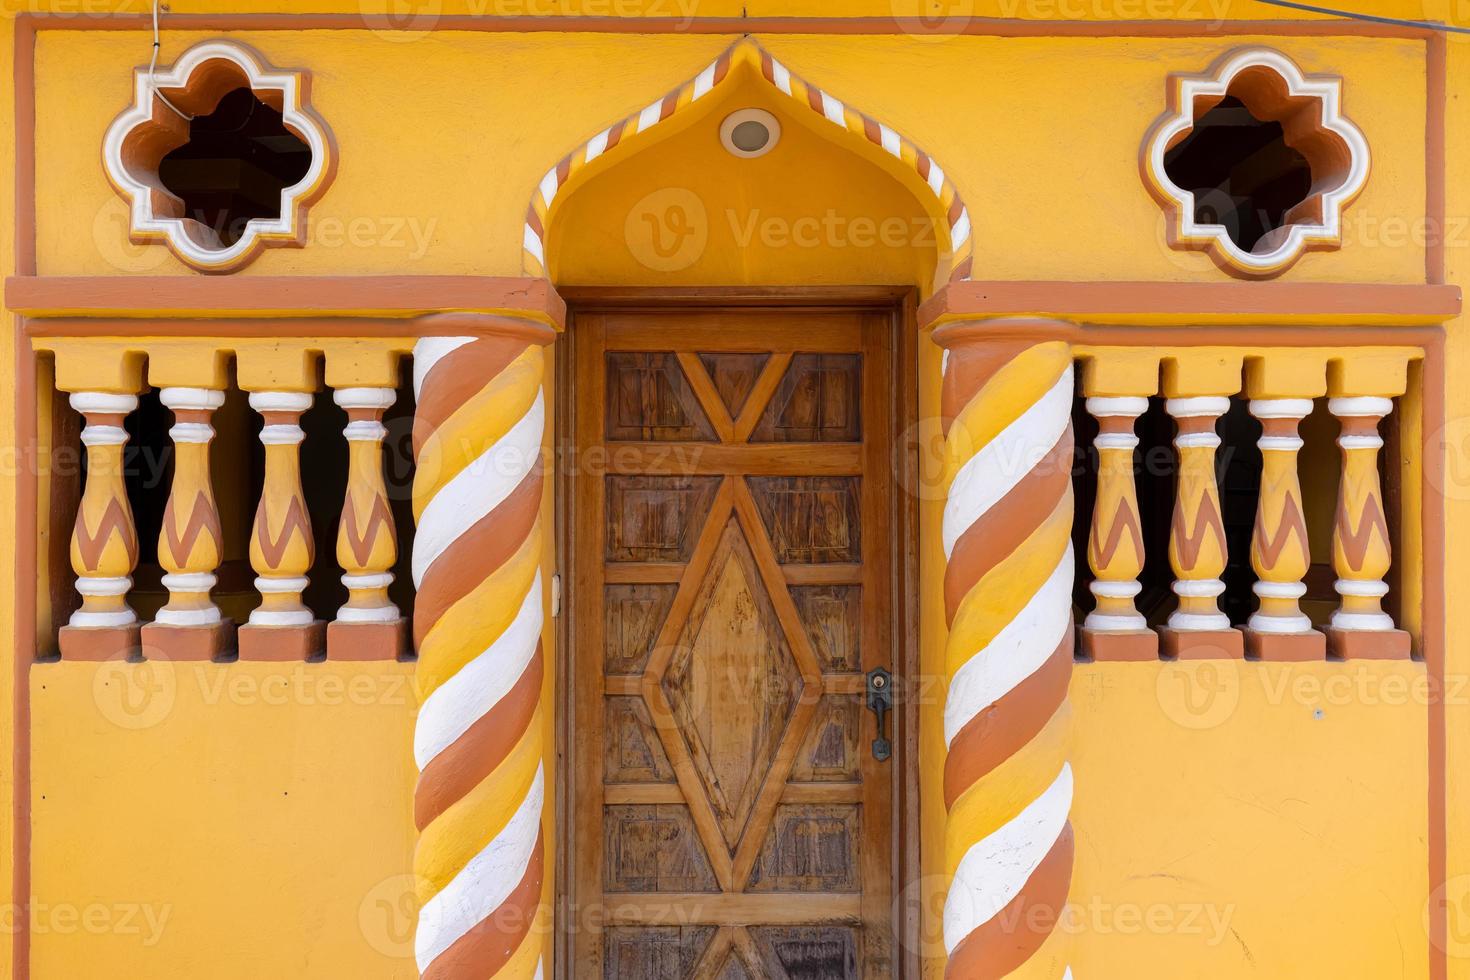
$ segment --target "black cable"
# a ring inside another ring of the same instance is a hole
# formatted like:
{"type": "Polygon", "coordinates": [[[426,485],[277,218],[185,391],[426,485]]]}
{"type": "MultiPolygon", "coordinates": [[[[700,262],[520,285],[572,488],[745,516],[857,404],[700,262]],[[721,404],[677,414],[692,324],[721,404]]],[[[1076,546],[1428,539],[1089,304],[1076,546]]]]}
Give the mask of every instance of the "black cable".
{"type": "Polygon", "coordinates": [[[1285,0],[1255,0],[1261,3],[1285,8],[1393,26],[1410,27],[1447,33],[1470,34],[1470,27],[1463,27],[1431,22],[1389,17],[1348,11],[1285,0]]]}

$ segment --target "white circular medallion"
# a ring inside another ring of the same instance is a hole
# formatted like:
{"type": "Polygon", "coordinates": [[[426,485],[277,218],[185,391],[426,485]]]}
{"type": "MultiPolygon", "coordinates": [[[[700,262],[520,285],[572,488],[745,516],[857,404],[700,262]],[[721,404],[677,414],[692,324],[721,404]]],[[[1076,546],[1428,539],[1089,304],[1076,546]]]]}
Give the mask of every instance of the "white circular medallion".
{"type": "Polygon", "coordinates": [[[722,122],[720,128],[721,142],[730,153],[740,158],[753,158],[761,156],[770,151],[779,140],[781,132],[780,123],[772,113],[758,108],[746,108],[731,113],[722,122]]]}

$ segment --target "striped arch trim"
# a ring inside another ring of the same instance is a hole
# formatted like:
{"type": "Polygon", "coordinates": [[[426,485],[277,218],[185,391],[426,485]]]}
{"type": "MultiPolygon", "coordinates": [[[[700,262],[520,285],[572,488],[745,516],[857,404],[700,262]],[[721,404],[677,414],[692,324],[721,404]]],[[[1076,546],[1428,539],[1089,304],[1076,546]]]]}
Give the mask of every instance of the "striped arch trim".
{"type": "Polygon", "coordinates": [[[948,492],[942,519],[947,620],[944,797],[947,810],[945,858],[950,884],[942,919],[948,978],[974,980],[1005,977],[1026,964],[1028,976],[1069,977],[1065,932],[1057,930],[1069,890],[1075,849],[1070,821],[1074,777],[1068,760],[1070,717],[1067,694],[1073,659],[1072,586],[1072,357],[1066,343],[968,339],[947,350],[942,400],[945,419],[944,473],[948,492]]]}
{"type": "Polygon", "coordinates": [[[639,111],[600,131],[546,172],[533,195],[523,232],[523,266],[527,276],[546,277],[545,238],[552,203],[580,171],[620,144],[646,132],[712,92],[744,63],[780,92],[853,137],[865,140],[916,172],[944,213],[950,251],[940,259],[948,268],[939,275],[942,282],[970,279],[973,247],[969,212],[956,187],[938,162],[897,131],[800,78],[748,37],[734,44],[696,76],[639,111]]]}

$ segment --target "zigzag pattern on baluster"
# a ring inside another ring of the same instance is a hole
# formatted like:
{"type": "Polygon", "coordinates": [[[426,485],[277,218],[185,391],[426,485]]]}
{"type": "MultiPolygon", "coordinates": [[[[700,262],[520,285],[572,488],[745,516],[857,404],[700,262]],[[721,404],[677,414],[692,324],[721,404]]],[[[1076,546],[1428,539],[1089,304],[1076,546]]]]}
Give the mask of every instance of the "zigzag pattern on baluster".
{"type": "Polygon", "coordinates": [[[1043,975],[1070,977],[1061,941],[1048,942],[1068,896],[1073,860],[1073,837],[1069,818],[1074,782],[1066,757],[1070,713],[1066,697],[1073,661],[1072,434],[1073,373],[1067,344],[962,344],[948,352],[943,391],[947,500],[943,516],[946,612],[950,630],[946,651],[948,691],[945,713],[946,870],[952,876],[943,918],[948,978],[999,979],[1028,962],[1043,975]]]}
{"type": "Polygon", "coordinates": [[[550,329],[510,318],[479,318],[505,329],[487,336],[424,337],[415,346],[414,386],[416,395],[414,512],[418,523],[411,569],[418,590],[413,634],[418,655],[415,682],[420,703],[414,749],[419,772],[414,814],[420,834],[414,858],[422,903],[416,938],[417,965],[426,980],[540,977],[545,856],[542,822],[545,788],[540,702],[544,667],[540,642],[543,622],[541,523],[544,353],[550,329]]]}

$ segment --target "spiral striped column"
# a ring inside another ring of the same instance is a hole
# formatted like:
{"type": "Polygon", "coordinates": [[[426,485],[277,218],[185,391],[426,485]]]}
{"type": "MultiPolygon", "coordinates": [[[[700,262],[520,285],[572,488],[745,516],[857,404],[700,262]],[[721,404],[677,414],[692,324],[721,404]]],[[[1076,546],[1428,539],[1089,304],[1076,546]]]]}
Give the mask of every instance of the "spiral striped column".
{"type": "Polygon", "coordinates": [[[952,877],[942,919],[949,978],[968,980],[1003,977],[1026,965],[1028,976],[1069,977],[1063,933],[1056,929],[1070,888],[1074,837],[1069,820],[1074,780],[1066,758],[1070,714],[1066,695],[1073,663],[1072,433],[1073,378],[1070,346],[1061,342],[986,339],[986,334],[1045,336],[1046,322],[992,322],[941,327],[934,338],[947,348],[942,400],[946,428],[944,476],[948,490],[943,516],[947,621],[945,734],[946,869],[952,877]]]}
{"type": "Polygon", "coordinates": [[[490,315],[445,314],[420,321],[427,334],[415,346],[414,385],[416,394],[413,577],[417,590],[413,637],[418,656],[415,683],[420,703],[413,748],[420,773],[415,796],[415,819],[419,834],[415,856],[421,904],[414,948],[420,972],[428,980],[528,978],[540,976],[545,859],[542,816],[546,793],[540,703],[544,666],[540,642],[543,622],[541,501],[545,354],[554,331],[537,323],[490,315]]]}

